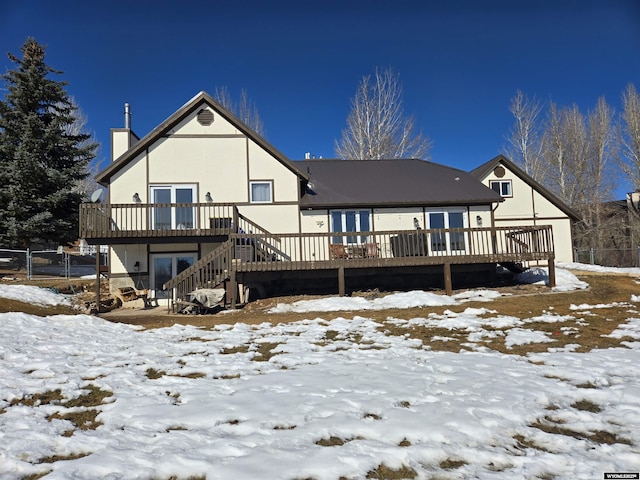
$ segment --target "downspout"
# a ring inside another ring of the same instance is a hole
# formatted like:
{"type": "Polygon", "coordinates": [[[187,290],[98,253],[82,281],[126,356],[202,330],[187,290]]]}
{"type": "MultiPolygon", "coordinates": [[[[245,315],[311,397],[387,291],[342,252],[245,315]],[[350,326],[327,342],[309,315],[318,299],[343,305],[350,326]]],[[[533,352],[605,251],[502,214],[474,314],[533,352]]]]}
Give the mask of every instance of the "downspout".
{"type": "Polygon", "coordinates": [[[500,202],[495,202],[495,206],[491,211],[491,233],[492,245],[493,253],[495,254],[497,250],[497,237],[495,228],[495,212],[499,206],[500,202]]]}

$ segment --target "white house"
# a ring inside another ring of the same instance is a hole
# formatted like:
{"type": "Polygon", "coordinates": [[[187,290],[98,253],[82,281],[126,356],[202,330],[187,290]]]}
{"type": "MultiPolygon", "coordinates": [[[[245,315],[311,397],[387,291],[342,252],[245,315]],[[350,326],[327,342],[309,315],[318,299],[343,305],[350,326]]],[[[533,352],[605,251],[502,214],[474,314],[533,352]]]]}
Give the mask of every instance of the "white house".
{"type": "MultiPolygon", "coordinates": [[[[273,286],[294,285],[300,287],[324,282],[336,283],[340,292],[360,274],[371,281],[412,276],[426,283],[430,272],[439,271],[447,290],[466,271],[492,271],[497,263],[512,264],[552,260],[555,254],[549,225],[553,225],[553,236],[570,234],[571,211],[551,200],[548,193],[521,175],[508,160],[500,156],[505,174],[501,177],[498,165],[470,173],[431,162],[416,160],[320,160],[292,161],[202,91],[141,139],[132,132],[128,105],[125,109],[125,127],[112,130],[112,163],[95,177],[109,191],[105,204],[82,204],[80,234],[90,244],[109,245],[109,276],[112,288],[131,286],[150,289],[152,297],[177,301],[193,289],[229,283],[235,293],[236,283],[273,286]],[[508,196],[507,179],[515,196],[508,196]],[[524,202],[529,187],[529,203],[524,202]]],[[[570,251],[562,242],[562,259],[570,251]]]]}

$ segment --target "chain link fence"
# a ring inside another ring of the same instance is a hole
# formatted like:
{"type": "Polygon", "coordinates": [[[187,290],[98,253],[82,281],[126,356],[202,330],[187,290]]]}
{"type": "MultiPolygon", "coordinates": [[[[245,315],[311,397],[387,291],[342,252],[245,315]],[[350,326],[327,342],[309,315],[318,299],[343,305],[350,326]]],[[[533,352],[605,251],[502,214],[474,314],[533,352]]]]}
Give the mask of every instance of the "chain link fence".
{"type": "Polygon", "coordinates": [[[576,262],[580,263],[604,266],[609,267],[619,267],[623,268],[636,267],[640,267],[640,247],[633,249],[611,249],[601,248],[579,249],[574,249],[574,257],[576,262]]]}
{"type": "MultiPolygon", "coordinates": [[[[11,276],[25,278],[29,280],[36,278],[77,278],[96,275],[96,256],[95,248],[92,253],[85,248],[48,250],[20,250],[0,248],[0,276],[11,276]]],[[[106,253],[101,253],[100,265],[106,265],[106,253]]]]}

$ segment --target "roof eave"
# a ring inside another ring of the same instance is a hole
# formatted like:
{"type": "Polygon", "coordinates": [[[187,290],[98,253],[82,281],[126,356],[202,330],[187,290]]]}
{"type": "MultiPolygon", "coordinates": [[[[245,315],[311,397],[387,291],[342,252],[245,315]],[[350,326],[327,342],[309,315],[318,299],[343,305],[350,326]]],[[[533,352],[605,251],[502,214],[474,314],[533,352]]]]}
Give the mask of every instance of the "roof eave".
{"type": "Polygon", "coordinates": [[[505,200],[501,198],[499,199],[481,199],[470,201],[451,200],[447,201],[429,202],[397,202],[393,203],[385,202],[352,202],[330,203],[306,203],[301,200],[300,209],[333,209],[356,208],[396,208],[400,207],[405,208],[429,208],[445,206],[480,206],[484,205],[488,206],[505,200]]]}

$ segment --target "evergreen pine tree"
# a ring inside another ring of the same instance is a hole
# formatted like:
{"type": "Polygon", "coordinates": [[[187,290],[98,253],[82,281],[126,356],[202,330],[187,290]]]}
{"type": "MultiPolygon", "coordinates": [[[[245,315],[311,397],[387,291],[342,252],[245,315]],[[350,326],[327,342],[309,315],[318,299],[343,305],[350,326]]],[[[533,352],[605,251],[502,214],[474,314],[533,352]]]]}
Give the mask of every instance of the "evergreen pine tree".
{"type": "Polygon", "coordinates": [[[51,80],[49,74],[62,74],[45,64],[45,48],[30,37],[21,48],[23,56],[21,60],[9,52],[10,59],[17,67],[3,75],[7,92],[4,101],[0,101],[0,245],[11,248],[28,248],[35,242],[42,242],[49,245],[65,244],[77,238],[79,205],[83,199],[77,184],[86,177],[88,163],[94,158],[97,145],[90,141],[90,135],[76,132],[70,127],[74,123],[76,107],[65,91],[66,82],[51,80]]]}

